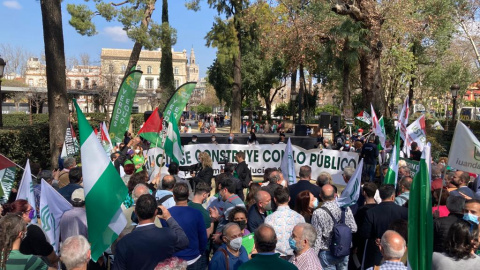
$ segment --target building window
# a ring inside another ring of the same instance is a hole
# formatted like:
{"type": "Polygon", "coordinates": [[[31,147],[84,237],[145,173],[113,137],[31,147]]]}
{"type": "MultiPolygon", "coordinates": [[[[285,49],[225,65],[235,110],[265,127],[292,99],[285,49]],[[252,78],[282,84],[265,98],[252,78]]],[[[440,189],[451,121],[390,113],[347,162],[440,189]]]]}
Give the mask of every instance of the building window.
{"type": "Polygon", "coordinates": [[[180,81],[177,79],[175,79],[175,87],[178,88],[180,84],[180,81]]]}
{"type": "Polygon", "coordinates": [[[153,89],[153,79],[146,79],[146,88],[149,89],[153,89]]]}
{"type": "Polygon", "coordinates": [[[126,68],[126,65],[122,65],[121,68],[122,72],[125,72],[126,68]]]}
{"type": "Polygon", "coordinates": [[[31,87],[35,86],[34,85],[34,80],[33,79],[29,79],[28,81],[28,85],[31,87]]]}
{"type": "Polygon", "coordinates": [[[138,64],[136,69],[138,70],[141,70],[141,66],[139,65],[138,64]]]}
{"type": "Polygon", "coordinates": [[[110,64],[109,67],[109,72],[113,73],[114,72],[114,68],[113,64],[110,64]]]}
{"type": "Polygon", "coordinates": [[[151,74],[152,72],[152,68],[153,67],[149,66],[147,68],[147,74],[151,74]]]}
{"type": "Polygon", "coordinates": [[[174,70],[174,74],[177,75],[179,74],[179,70],[178,67],[175,67],[174,70]]]}

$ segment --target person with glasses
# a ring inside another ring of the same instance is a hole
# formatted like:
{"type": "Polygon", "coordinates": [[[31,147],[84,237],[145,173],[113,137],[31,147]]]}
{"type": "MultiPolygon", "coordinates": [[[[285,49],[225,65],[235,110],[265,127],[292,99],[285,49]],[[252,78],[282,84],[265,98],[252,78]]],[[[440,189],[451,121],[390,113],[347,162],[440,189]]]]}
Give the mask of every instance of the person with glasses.
{"type": "Polygon", "coordinates": [[[11,270],[20,269],[48,269],[48,266],[39,257],[31,255],[25,255],[20,252],[20,248],[21,244],[25,239],[28,234],[27,231],[27,227],[21,215],[9,213],[0,220],[0,231],[2,235],[0,238],[0,248],[1,256],[0,269],[13,269],[11,270]]]}
{"type": "Polygon", "coordinates": [[[20,216],[27,225],[27,235],[20,245],[19,250],[22,254],[29,255],[34,255],[44,257],[50,266],[56,267],[59,258],[56,254],[52,246],[48,241],[44,233],[40,227],[35,224],[31,224],[31,220],[35,218],[35,212],[31,205],[26,200],[20,199],[15,201],[10,204],[3,205],[3,211],[2,215],[6,215],[8,213],[12,213],[20,216]]]}

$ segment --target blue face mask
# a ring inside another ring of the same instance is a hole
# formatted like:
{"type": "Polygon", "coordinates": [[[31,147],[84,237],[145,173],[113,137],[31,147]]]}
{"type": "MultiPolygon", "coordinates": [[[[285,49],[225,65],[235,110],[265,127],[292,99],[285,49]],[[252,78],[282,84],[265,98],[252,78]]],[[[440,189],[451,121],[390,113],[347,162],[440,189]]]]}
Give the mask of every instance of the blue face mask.
{"type": "Polygon", "coordinates": [[[232,137],[230,135],[229,140],[232,140],[232,137]]]}
{"type": "Polygon", "coordinates": [[[478,217],[470,213],[465,213],[463,217],[464,220],[468,222],[474,223],[478,225],[479,223],[478,217]]]}
{"type": "Polygon", "coordinates": [[[318,199],[315,199],[313,203],[313,209],[316,209],[318,206],[318,199]]]}
{"type": "Polygon", "coordinates": [[[297,246],[296,245],[296,241],[290,237],[289,240],[289,244],[290,248],[291,248],[296,251],[297,250],[298,250],[297,246]]]}

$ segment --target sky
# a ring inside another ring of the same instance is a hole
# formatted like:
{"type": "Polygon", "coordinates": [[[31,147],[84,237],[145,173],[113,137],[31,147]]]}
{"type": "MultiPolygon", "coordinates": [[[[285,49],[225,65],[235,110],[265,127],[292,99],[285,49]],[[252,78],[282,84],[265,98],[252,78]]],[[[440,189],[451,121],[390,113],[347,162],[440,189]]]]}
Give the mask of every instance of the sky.
{"type": "MultiPolygon", "coordinates": [[[[207,47],[204,37],[211,28],[217,12],[209,8],[206,0],[202,1],[201,10],[196,12],[189,10],[185,7],[185,0],[169,0],[169,21],[171,26],[177,30],[177,42],[173,47],[175,51],[182,51],[186,48],[188,56],[192,47],[194,48],[197,63],[200,69],[200,77],[205,77],[207,69],[214,61],[216,49],[207,47]]],[[[44,54],[43,34],[40,1],[32,0],[23,1],[19,0],[0,0],[0,19],[2,26],[0,32],[0,43],[21,47],[39,57],[44,54]]],[[[91,37],[79,35],[68,22],[70,17],[66,9],[67,3],[82,4],[84,0],[63,0],[62,5],[62,14],[66,60],[75,56],[78,60],[80,54],[86,53],[90,54],[91,65],[100,65],[100,58],[101,48],[132,49],[134,42],[129,39],[118,22],[106,22],[102,17],[94,17],[94,21],[98,34],[91,37]]],[[[162,1],[158,0],[152,17],[154,21],[161,23],[162,1]]]]}

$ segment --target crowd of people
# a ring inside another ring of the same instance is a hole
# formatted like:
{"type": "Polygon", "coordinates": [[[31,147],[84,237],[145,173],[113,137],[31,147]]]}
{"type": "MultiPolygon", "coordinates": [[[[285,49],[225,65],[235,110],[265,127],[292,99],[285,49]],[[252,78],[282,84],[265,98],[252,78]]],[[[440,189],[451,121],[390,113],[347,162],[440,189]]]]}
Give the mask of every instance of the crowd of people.
{"type": "MultiPolygon", "coordinates": [[[[358,200],[354,205],[343,208],[337,204],[341,187],[333,182],[331,174],[325,172],[312,176],[312,167],[303,166],[298,170],[299,180],[289,186],[279,168],[266,168],[262,181],[254,181],[245,159],[245,152],[235,152],[235,163],[227,163],[220,174],[214,176],[211,158],[207,152],[199,153],[199,164],[184,167],[174,162],[169,163],[168,175],[157,175],[151,182],[139,138],[134,138],[121,144],[111,156],[111,160],[128,189],[128,195],[122,205],[123,213],[128,223],[111,247],[95,263],[91,260],[82,170],[73,158],[62,159],[63,169],[59,171],[33,170],[38,179],[43,179],[72,204],[73,208],[64,213],[60,221],[60,253],[56,253],[41,228],[32,221],[38,218],[27,200],[12,200],[2,206],[0,222],[1,269],[44,269],[50,268],[76,269],[203,269],[378,269],[407,269],[408,225],[408,201],[413,179],[407,166],[400,164],[397,185],[383,184],[384,173],[377,161],[378,152],[373,136],[364,139],[359,133],[336,140],[335,148],[342,151],[353,141],[362,143],[360,154],[364,159],[366,165],[358,200]],[[181,170],[190,171],[192,178],[184,179],[178,175],[181,170]],[[368,162],[370,154],[375,155],[373,164],[368,162]]],[[[462,171],[446,170],[446,158],[431,162],[432,193],[433,201],[431,208],[434,218],[434,249],[432,260],[432,269],[480,269],[479,242],[480,193],[475,190],[474,175],[462,171]]],[[[349,182],[356,169],[347,166],[342,173],[345,183],[349,182]]],[[[36,195],[40,196],[38,183],[34,187],[36,195]]],[[[411,159],[417,158],[413,148],[411,159]]],[[[325,147],[326,140],[322,140],[320,147],[325,147]]]]}

